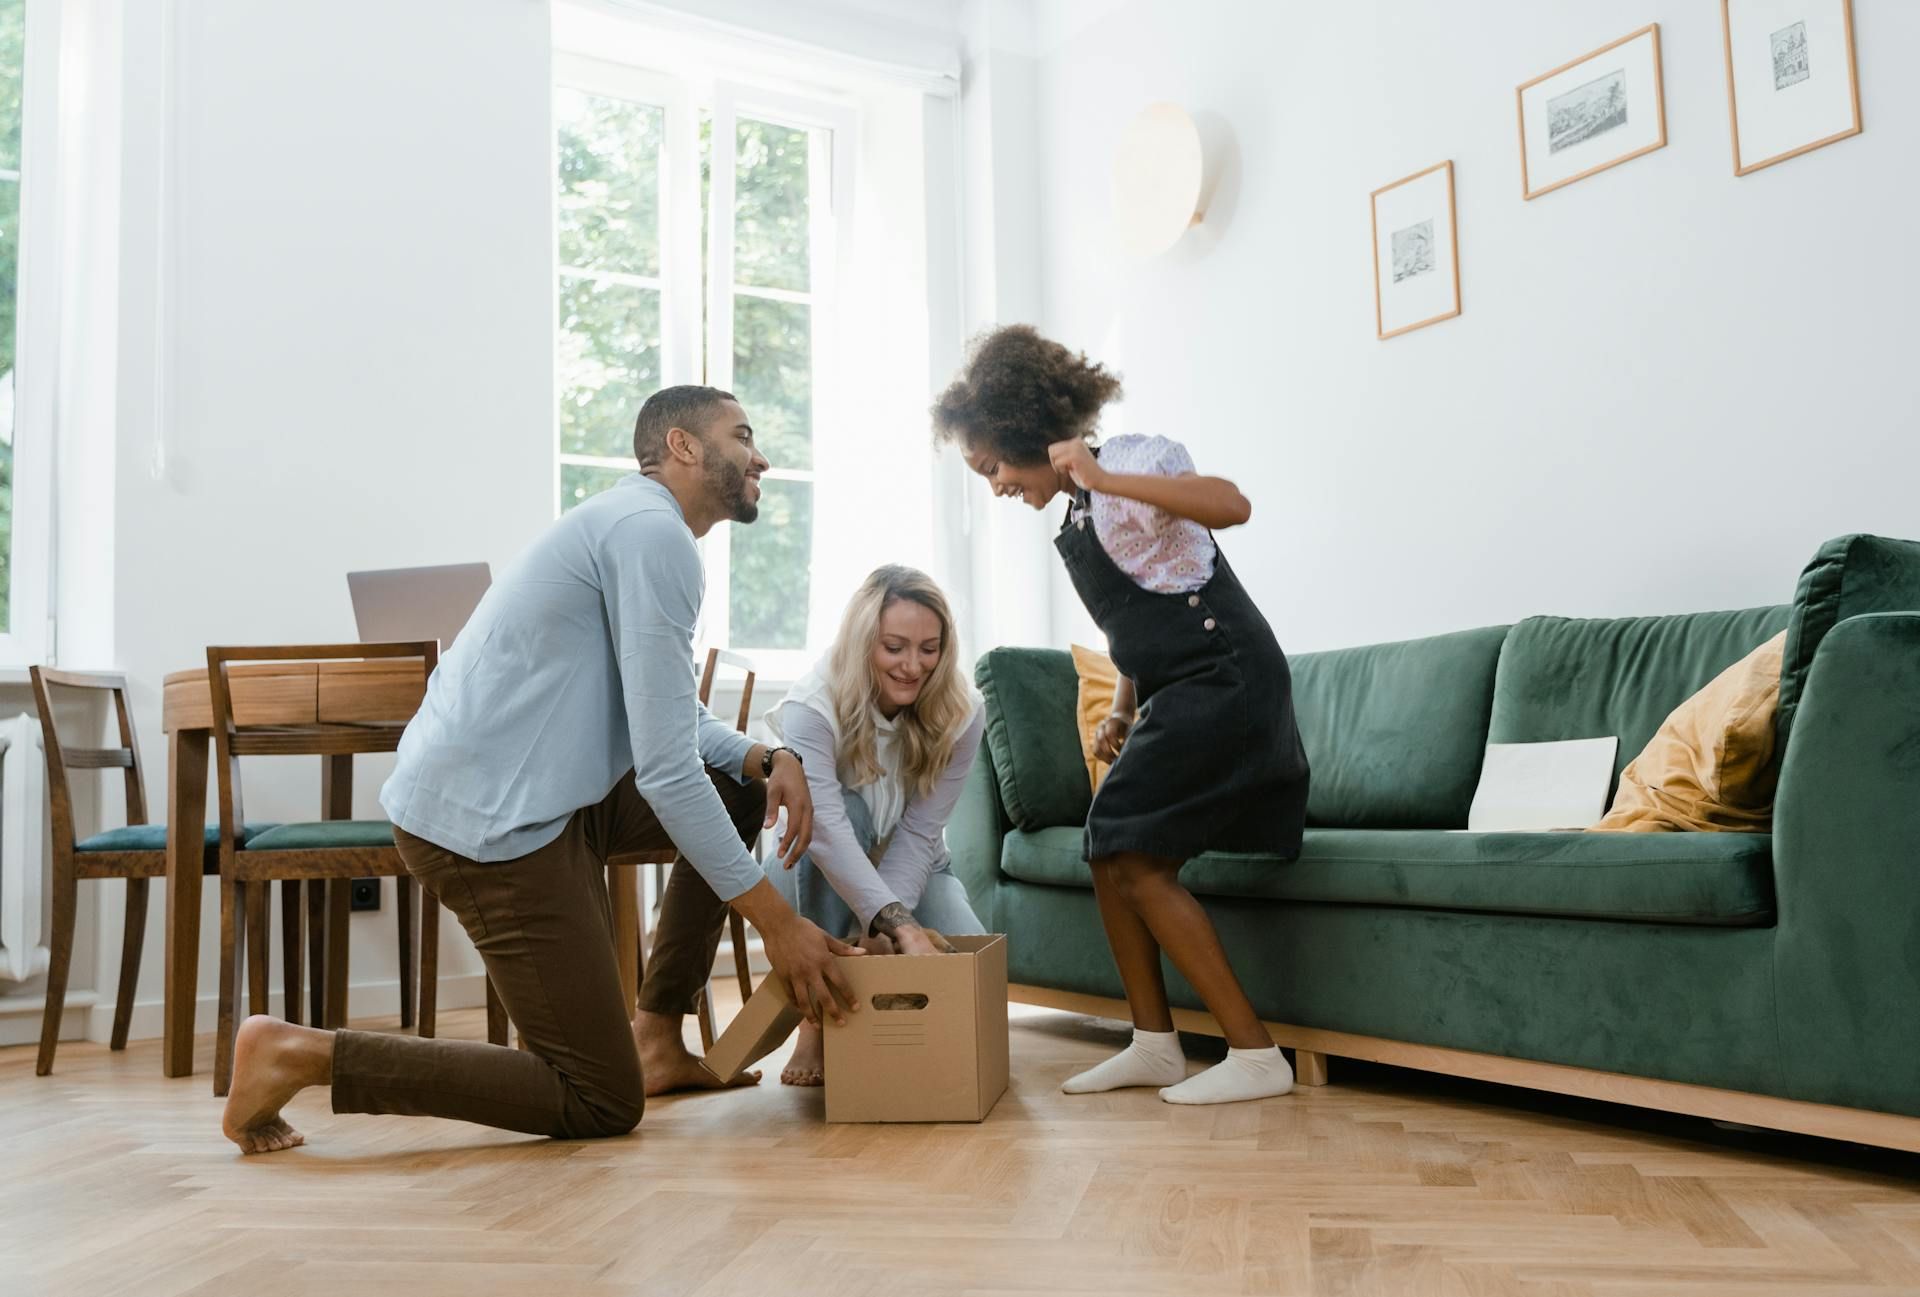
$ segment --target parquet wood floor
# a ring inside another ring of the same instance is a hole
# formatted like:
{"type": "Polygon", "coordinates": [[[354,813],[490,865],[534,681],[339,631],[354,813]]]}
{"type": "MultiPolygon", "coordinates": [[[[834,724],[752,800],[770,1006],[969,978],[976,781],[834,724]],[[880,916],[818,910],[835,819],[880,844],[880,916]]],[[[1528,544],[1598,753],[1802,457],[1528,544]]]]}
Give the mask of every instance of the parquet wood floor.
{"type": "MultiPolygon", "coordinates": [[[[1253,1105],[1200,1109],[1163,1105],[1148,1091],[1068,1098],[1056,1083],[1124,1041],[1116,1024],[1015,1007],[1013,1088],[983,1126],[857,1127],[823,1125],[820,1095],[767,1083],[753,1091],[656,1101],[635,1136],[596,1143],[558,1143],[429,1120],[331,1115],[324,1091],[308,1092],[289,1112],[311,1143],[291,1152],[244,1160],[219,1137],[204,1040],[198,1076],[162,1079],[156,1041],[113,1055],[103,1046],[63,1044],[55,1076],[35,1079],[30,1046],[0,1051],[0,1293],[379,1297],[740,1294],[917,1297],[1012,1297],[1016,1294],[1444,1294],[1450,1297],[1920,1293],[1920,1158],[1788,1137],[1719,1130],[1708,1123],[1335,1060],[1331,1086],[1253,1105]]],[[[443,1014],[445,1034],[483,1037],[479,1011],[443,1014]]]]}

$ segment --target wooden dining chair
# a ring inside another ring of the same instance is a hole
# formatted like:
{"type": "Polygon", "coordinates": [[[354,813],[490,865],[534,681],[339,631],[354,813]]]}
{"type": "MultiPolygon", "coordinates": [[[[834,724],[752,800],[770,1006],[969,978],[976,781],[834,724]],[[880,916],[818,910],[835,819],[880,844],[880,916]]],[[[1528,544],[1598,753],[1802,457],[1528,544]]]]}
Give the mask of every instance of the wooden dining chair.
{"type": "MultiPolygon", "coordinates": [[[[328,665],[360,661],[394,695],[375,714],[390,716],[417,705],[438,658],[436,641],[207,648],[219,801],[220,959],[214,1093],[224,1096],[230,1083],[242,952],[246,953],[251,1012],[267,1011],[268,886],[273,880],[339,883],[356,878],[407,877],[388,821],[345,819],[342,788],[350,789],[353,756],[396,751],[405,724],[390,721],[368,722],[352,713],[329,714],[328,665]],[[328,814],[341,817],[279,825],[248,838],[243,835],[240,757],[321,755],[328,814]],[[274,723],[270,716],[257,723],[236,722],[234,690],[246,688],[243,663],[312,664],[317,703],[308,711],[321,719],[312,723],[274,723]]],[[[439,902],[421,890],[418,1031],[433,1035],[438,959],[439,902]]],[[[327,959],[327,1026],[345,1025],[345,941],[332,940],[327,959]]],[[[284,916],[286,945],[298,951],[298,918],[284,916]]],[[[288,967],[298,967],[297,953],[289,953],[288,967]]]]}
{"type": "MultiPolygon", "coordinates": [[[[124,879],[127,887],[119,978],[110,1049],[124,1050],[135,1000],[144,939],[150,879],[166,876],[166,825],[149,823],[141,762],[124,677],[114,674],[69,672],[35,665],[29,671],[42,730],[52,828],[52,924],[45,1004],[35,1071],[42,1076],[51,1073],[64,1011],[77,916],[78,881],[124,879]],[[79,839],[67,770],[121,770],[124,776],[125,826],[79,839]],[[53,689],[111,698],[119,742],[111,747],[67,746],[60,736],[53,689]]],[[[218,873],[217,832],[206,830],[203,870],[218,873]]],[[[267,826],[241,825],[238,836],[242,841],[267,826]]]]}

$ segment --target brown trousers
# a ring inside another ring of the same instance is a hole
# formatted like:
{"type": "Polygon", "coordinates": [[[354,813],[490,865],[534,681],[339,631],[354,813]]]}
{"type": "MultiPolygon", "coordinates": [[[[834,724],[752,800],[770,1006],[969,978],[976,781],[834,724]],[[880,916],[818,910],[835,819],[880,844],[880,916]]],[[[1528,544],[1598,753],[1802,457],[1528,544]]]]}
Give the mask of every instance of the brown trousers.
{"type": "MultiPolygon", "coordinates": [[[[626,1134],[640,1121],[644,1106],[642,1074],[630,1026],[632,1006],[622,1003],[605,875],[608,857],[673,846],[629,774],[600,803],[576,812],[555,842],[525,856],[503,862],[477,863],[395,828],[397,848],[410,873],[460,920],[482,956],[489,976],[528,1048],[524,1051],[478,1043],[340,1030],[333,1049],[333,1111],[449,1117],[500,1128],[573,1139],[626,1134]]],[[[726,905],[684,858],[674,864],[641,990],[641,1007],[659,1013],[688,1013],[707,981],[725,920],[726,905]]],[[[765,787],[708,771],[743,841],[751,843],[762,826],[765,787]]]]}

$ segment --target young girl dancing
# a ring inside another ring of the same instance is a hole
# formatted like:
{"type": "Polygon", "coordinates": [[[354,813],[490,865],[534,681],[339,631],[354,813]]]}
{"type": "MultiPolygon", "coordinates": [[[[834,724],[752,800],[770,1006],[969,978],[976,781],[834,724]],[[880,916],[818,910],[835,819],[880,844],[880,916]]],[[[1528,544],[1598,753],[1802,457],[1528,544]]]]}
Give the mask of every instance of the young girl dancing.
{"type": "Polygon", "coordinates": [[[1113,709],[1096,734],[1096,754],[1115,763],[1092,803],[1083,844],[1100,913],[1134,1020],[1133,1043],[1120,1054],[1063,1083],[1069,1094],[1154,1085],[1169,1103],[1205,1104],[1271,1097],[1291,1090],[1293,1071],[1269,1036],[1233,972],[1210,919],[1177,875],[1184,861],[1210,850],[1294,857],[1300,848],[1310,772],[1294,720],[1288,664],[1270,628],[1220,552],[1210,532],[1244,524],[1252,507],[1231,481],[1196,475],[1186,447],[1164,437],[1116,436],[1097,451],[1089,447],[1102,406],[1121,395],[1118,377],[1026,326],[1007,326],[985,335],[933,409],[937,437],[958,443],[968,464],[1000,495],[1042,509],[1061,492],[1072,497],[1055,544],[1091,617],[1105,633],[1120,678],[1113,709]],[[1224,1030],[1230,1052],[1224,1061],[1187,1079],[1159,962],[1163,950],[1224,1030]]]}

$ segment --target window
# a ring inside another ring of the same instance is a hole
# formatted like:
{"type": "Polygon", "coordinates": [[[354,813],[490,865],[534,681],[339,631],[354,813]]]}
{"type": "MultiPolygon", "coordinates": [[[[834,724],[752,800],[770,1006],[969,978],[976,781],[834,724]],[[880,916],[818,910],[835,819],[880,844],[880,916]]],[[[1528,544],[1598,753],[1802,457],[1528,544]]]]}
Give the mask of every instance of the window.
{"type": "Polygon", "coordinates": [[[844,210],[848,175],[835,164],[835,135],[846,128],[837,108],[719,84],[700,96],[677,80],[584,60],[562,60],[556,107],[558,206],[558,510],[562,512],[632,472],[631,428],[641,402],[659,386],[702,382],[736,392],[773,467],[765,477],[758,523],[718,527],[705,541],[708,588],[704,635],[711,642],[765,655],[798,653],[807,647],[815,540],[815,431],[833,297],[837,206],[844,210]]]}
{"type": "Polygon", "coordinates": [[[16,311],[20,244],[22,136],[26,42],[25,0],[0,0],[0,634],[11,634],[15,629],[13,544],[15,485],[15,399],[16,311]]]}
{"type": "Polygon", "coordinates": [[[555,98],[558,150],[558,333],[560,512],[632,471],[632,424],[640,403],[663,383],[661,359],[662,306],[660,184],[664,109],[652,105],[562,87],[555,98]]]}
{"type": "Polygon", "coordinates": [[[53,445],[59,411],[54,395],[58,364],[54,304],[60,291],[60,169],[50,164],[61,142],[56,130],[59,0],[0,0],[0,663],[15,665],[46,660],[52,648],[49,614],[53,445]]]}

